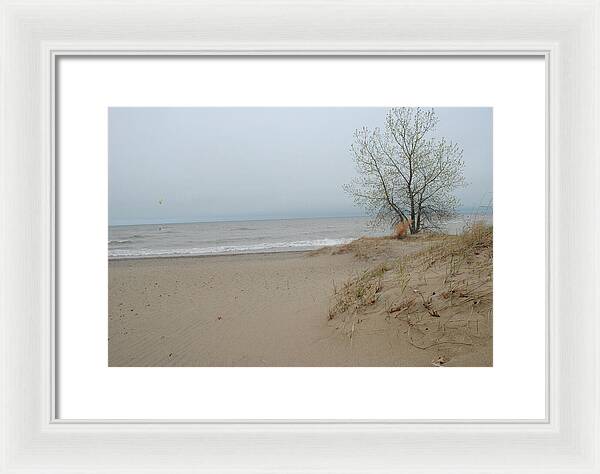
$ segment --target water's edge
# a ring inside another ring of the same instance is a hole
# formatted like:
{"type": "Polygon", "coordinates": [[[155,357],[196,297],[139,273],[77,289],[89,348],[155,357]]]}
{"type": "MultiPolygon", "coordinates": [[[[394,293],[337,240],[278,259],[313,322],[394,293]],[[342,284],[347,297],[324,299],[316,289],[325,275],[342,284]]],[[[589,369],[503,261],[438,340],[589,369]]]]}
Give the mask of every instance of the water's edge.
{"type": "MultiPolygon", "coordinates": [[[[390,233],[369,227],[367,218],[343,218],[296,219],[263,221],[242,221],[172,224],[151,224],[108,227],[108,260],[148,258],[187,257],[276,253],[308,251],[324,247],[341,245],[364,236],[382,236],[390,233]]],[[[468,222],[482,217],[471,214],[465,214],[448,223],[445,231],[449,233],[459,232],[468,222]]],[[[491,214],[483,219],[491,223],[491,214]]]]}

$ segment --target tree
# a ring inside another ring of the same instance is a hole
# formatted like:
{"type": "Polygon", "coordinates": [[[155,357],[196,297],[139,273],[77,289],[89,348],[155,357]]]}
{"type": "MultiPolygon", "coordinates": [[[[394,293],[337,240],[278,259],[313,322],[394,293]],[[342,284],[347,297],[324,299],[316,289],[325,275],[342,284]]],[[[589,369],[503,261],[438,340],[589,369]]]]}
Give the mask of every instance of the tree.
{"type": "Polygon", "coordinates": [[[387,113],[383,130],[376,128],[372,131],[365,127],[356,130],[351,148],[358,174],[357,178],[343,188],[354,197],[356,204],[366,209],[371,216],[375,225],[388,224],[392,225],[409,221],[411,234],[426,228],[438,228],[443,221],[451,217],[459,203],[453,192],[457,187],[464,185],[462,151],[458,145],[443,138],[437,138],[434,133],[438,120],[433,109],[409,108],[393,108],[387,113]]]}

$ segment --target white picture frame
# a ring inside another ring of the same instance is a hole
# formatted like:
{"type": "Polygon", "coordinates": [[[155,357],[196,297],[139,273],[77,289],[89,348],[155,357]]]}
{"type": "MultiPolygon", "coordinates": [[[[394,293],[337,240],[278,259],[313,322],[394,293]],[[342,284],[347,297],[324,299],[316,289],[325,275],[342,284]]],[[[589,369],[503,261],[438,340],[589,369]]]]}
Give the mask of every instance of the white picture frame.
{"type": "Polygon", "coordinates": [[[600,229],[597,223],[600,141],[600,1],[592,0],[578,2],[541,0],[468,2],[453,0],[443,2],[287,1],[172,2],[157,0],[147,4],[135,2],[105,3],[100,1],[4,2],[0,7],[1,120],[0,195],[2,222],[0,229],[1,416],[0,423],[0,472],[442,472],[600,472],[600,361],[599,342],[600,229]],[[54,64],[60,55],[117,55],[533,55],[546,57],[548,98],[547,115],[548,415],[546,421],[463,422],[246,422],[67,421],[56,418],[55,407],[54,272],[54,118],[54,64]]]}

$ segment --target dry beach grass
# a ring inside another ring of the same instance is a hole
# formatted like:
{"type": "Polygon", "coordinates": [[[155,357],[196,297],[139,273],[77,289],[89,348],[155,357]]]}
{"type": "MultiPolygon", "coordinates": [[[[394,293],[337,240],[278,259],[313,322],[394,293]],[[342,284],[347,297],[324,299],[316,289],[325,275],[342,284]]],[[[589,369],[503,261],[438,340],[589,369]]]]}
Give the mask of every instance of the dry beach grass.
{"type": "Polygon", "coordinates": [[[329,311],[329,319],[341,321],[341,330],[351,339],[366,325],[371,330],[397,330],[399,340],[420,350],[431,350],[433,365],[492,365],[492,292],[493,250],[492,227],[481,223],[474,223],[459,236],[438,236],[416,237],[427,244],[420,251],[376,263],[373,267],[348,281],[333,296],[329,311]]]}

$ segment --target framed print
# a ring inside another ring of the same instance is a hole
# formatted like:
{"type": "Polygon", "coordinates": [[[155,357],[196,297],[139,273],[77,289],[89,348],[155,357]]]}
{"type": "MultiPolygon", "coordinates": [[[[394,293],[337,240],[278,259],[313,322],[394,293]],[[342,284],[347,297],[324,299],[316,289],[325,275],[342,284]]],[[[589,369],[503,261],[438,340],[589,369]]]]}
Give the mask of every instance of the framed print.
{"type": "Polygon", "coordinates": [[[595,184],[598,180],[598,2],[447,3],[365,2],[294,2],[166,3],[113,5],[89,1],[76,4],[11,2],[2,6],[2,215],[1,252],[2,392],[1,472],[295,472],[598,471],[598,268],[595,184]]]}

